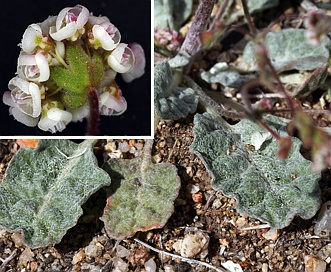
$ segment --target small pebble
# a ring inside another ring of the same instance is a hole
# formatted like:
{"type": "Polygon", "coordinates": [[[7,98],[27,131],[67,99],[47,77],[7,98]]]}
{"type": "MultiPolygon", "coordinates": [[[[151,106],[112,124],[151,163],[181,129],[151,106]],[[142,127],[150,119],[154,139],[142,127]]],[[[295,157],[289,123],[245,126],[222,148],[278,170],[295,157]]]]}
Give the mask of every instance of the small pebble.
{"type": "Polygon", "coordinates": [[[270,230],[265,233],[262,234],[262,235],[265,239],[270,240],[276,241],[277,240],[279,236],[279,232],[278,229],[271,228],[270,230]]]}
{"type": "Polygon", "coordinates": [[[116,248],[116,255],[121,258],[124,258],[129,256],[130,255],[130,251],[128,249],[121,245],[118,245],[116,248]]]}
{"type": "Polygon", "coordinates": [[[196,203],[202,203],[203,199],[203,195],[202,192],[199,192],[192,194],[192,200],[196,203]]]}
{"type": "Polygon", "coordinates": [[[98,253],[98,247],[95,245],[88,245],[84,250],[86,255],[90,257],[96,257],[98,253]]]}
{"type": "Polygon", "coordinates": [[[112,271],[115,272],[124,272],[128,271],[128,268],[129,264],[124,261],[120,258],[118,257],[114,257],[113,259],[112,257],[113,267],[112,271]]]}
{"type": "Polygon", "coordinates": [[[326,264],[323,260],[316,256],[310,255],[304,257],[305,268],[305,272],[325,272],[326,270],[326,264]]]}
{"type": "Polygon", "coordinates": [[[146,272],[155,272],[156,270],[156,264],[154,260],[153,259],[152,257],[151,259],[149,259],[146,263],[145,261],[144,266],[146,270],[146,272]]]}
{"type": "Polygon", "coordinates": [[[83,249],[79,251],[73,256],[72,263],[74,265],[80,262],[85,259],[86,255],[83,249]]]}
{"type": "Polygon", "coordinates": [[[188,184],[186,188],[186,191],[191,194],[194,194],[199,192],[200,191],[200,187],[197,185],[192,184],[188,184]]]}
{"type": "Polygon", "coordinates": [[[331,201],[328,201],[322,205],[319,213],[318,216],[316,223],[314,227],[314,234],[322,237],[330,237],[331,235],[331,201]]]}
{"type": "Polygon", "coordinates": [[[118,148],[120,151],[124,153],[129,151],[130,149],[130,144],[129,146],[128,142],[124,141],[124,142],[119,143],[118,148]]]}
{"type": "Polygon", "coordinates": [[[34,257],[34,253],[32,252],[30,248],[27,247],[21,254],[18,261],[18,266],[22,266],[20,267],[26,266],[28,262],[31,262],[33,257],[34,257]]]}
{"type": "Polygon", "coordinates": [[[198,257],[203,258],[208,254],[208,250],[209,238],[208,234],[207,234],[200,231],[193,234],[186,234],[181,244],[181,248],[180,252],[181,256],[190,258],[194,257],[198,257]]]}
{"type": "Polygon", "coordinates": [[[17,232],[14,232],[11,236],[11,237],[14,242],[16,247],[21,247],[23,246],[22,237],[21,233],[17,232]]]}
{"type": "Polygon", "coordinates": [[[322,259],[326,261],[326,259],[330,257],[331,255],[331,243],[330,243],[326,245],[320,249],[317,255],[322,259]]]}

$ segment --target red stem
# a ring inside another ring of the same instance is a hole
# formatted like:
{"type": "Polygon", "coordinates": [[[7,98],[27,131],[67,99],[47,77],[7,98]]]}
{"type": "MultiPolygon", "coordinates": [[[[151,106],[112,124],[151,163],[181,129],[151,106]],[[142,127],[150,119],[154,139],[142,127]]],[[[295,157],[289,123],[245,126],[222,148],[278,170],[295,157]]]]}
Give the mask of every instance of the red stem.
{"type": "Polygon", "coordinates": [[[194,19],[185,39],[181,47],[181,51],[185,51],[186,52],[190,55],[192,56],[197,53],[200,49],[201,46],[200,35],[206,28],[209,19],[215,2],[215,0],[202,0],[202,1],[199,5],[194,19]]]}
{"type": "Polygon", "coordinates": [[[250,15],[247,4],[246,0],[241,0],[244,12],[244,14],[248,24],[250,30],[254,37],[255,36],[257,35],[257,31],[250,15]]]}
{"type": "Polygon", "coordinates": [[[95,136],[98,135],[98,127],[100,115],[99,114],[99,101],[98,90],[94,87],[89,87],[88,92],[88,97],[90,110],[90,114],[88,122],[88,128],[87,135],[91,136],[95,136]]]}

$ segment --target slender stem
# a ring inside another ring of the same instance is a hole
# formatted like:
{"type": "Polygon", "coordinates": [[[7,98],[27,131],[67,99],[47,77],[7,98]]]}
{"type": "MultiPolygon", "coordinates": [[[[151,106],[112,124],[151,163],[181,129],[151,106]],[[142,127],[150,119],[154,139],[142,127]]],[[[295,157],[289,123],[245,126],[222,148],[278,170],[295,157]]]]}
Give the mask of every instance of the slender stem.
{"type": "Polygon", "coordinates": [[[213,30],[219,23],[220,20],[221,22],[221,19],[229,3],[229,0],[224,0],[217,12],[215,17],[209,29],[209,30],[213,30]]]}
{"type": "Polygon", "coordinates": [[[206,28],[209,19],[214,5],[215,4],[215,0],[202,0],[202,1],[199,5],[194,19],[185,39],[181,47],[181,51],[185,51],[186,52],[190,55],[192,56],[196,54],[200,49],[201,46],[200,35],[206,28]]]}
{"type": "Polygon", "coordinates": [[[241,0],[244,12],[245,17],[247,21],[249,27],[252,34],[255,36],[257,35],[257,31],[250,15],[247,4],[246,0],[241,0]]]}
{"type": "Polygon", "coordinates": [[[88,130],[87,135],[94,136],[96,136],[98,133],[98,127],[100,115],[99,114],[99,103],[98,90],[94,87],[90,86],[88,90],[88,98],[90,109],[90,114],[88,122],[88,130]]]}
{"type": "MultiPolygon", "coordinates": [[[[291,111],[293,117],[295,114],[295,108],[294,103],[292,99],[284,87],[283,84],[280,79],[269,57],[269,55],[266,60],[269,67],[272,73],[274,78],[276,81],[277,85],[276,89],[280,91],[285,97],[287,103],[291,111]]],[[[276,85],[274,84],[273,84],[274,86],[276,85]]]]}

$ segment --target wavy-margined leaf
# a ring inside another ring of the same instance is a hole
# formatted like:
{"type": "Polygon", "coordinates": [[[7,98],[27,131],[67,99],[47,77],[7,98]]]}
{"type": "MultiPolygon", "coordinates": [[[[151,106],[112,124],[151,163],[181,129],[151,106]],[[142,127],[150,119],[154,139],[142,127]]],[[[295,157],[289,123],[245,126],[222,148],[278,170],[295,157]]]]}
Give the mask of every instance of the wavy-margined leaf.
{"type": "Polygon", "coordinates": [[[110,175],[112,179],[111,192],[101,220],[104,221],[107,233],[110,237],[121,240],[132,236],[138,231],[146,231],[150,229],[159,228],[163,227],[174,210],[173,203],[178,194],[180,186],[180,179],[177,174],[177,170],[174,165],[167,163],[154,164],[147,157],[138,157],[130,160],[124,159],[112,159],[105,164],[104,168],[110,175]]]}
{"type": "Polygon", "coordinates": [[[95,192],[103,186],[110,184],[110,177],[105,171],[97,167],[97,162],[93,153],[91,140],[86,140],[80,144],[76,144],[68,140],[40,140],[36,149],[21,148],[15,155],[8,166],[5,177],[0,185],[0,226],[15,231],[22,230],[24,235],[24,243],[28,246],[34,248],[45,246],[52,244],[59,243],[69,228],[73,227],[83,212],[81,205],[95,192]]]}
{"type": "Polygon", "coordinates": [[[163,62],[155,66],[154,73],[154,99],[155,109],[159,117],[168,120],[173,120],[187,117],[188,113],[192,113],[197,109],[198,101],[198,97],[194,90],[191,88],[183,86],[179,86],[182,80],[182,78],[180,74],[176,72],[173,74],[168,62],[163,62]]]}
{"type": "MultiPolygon", "coordinates": [[[[245,119],[233,126],[228,125],[223,119],[217,119],[210,114],[206,113],[202,115],[198,114],[195,116],[194,137],[190,150],[199,156],[213,176],[213,189],[222,191],[225,195],[237,198],[237,208],[240,213],[247,214],[269,223],[273,228],[283,228],[289,224],[295,215],[299,215],[305,219],[313,217],[320,206],[320,193],[317,181],[321,175],[311,171],[311,163],[302,156],[299,151],[301,143],[299,139],[293,138],[290,152],[287,160],[281,160],[276,157],[279,147],[277,141],[269,137],[261,137],[256,150],[252,144],[256,142],[256,133],[266,133],[257,124],[245,119]]],[[[286,124],[276,117],[270,116],[266,119],[270,126],[274,127],[282,137],[288,137],[285,129],[286,124]]]]}
{"type": "MultiPolygon", "coordinates": [[[[300,70],[313,70],[320,67],[327,63],[329,56],[329,51],[326,46],[330,45],[330,38],[325,37],[318,46],[310,44],[305,35],[305,29],[296,29],[288,28],[290,29],[285,29],[275,32],[268,33],[265,38],[265,42],[270,59],[275,68],[278,72],[295,69],[300,70]]],[[[252,71],[257,69],[256,63],[255,44],[254,42],[249,42],[246,46],[243,52],[243,57],[241,65],[241,68],[252,71]]]]}

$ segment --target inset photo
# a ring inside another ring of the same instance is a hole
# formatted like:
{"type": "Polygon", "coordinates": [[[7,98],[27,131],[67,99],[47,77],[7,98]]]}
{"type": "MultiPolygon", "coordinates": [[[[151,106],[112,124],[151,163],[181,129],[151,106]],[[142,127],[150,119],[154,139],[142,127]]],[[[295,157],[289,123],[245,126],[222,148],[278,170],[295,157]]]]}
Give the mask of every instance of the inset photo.
{"type": "Polygon", "coordinates": [[[0,137],[31,136],[66,136],[135,137],[152,137],[153,118],[151,76],[151,1],[118,0],[108,1],[81,1],[79,5],[74,1],[15,1],[3,7],[3,20],[14,23],[0,26],[1,30],[6,42],[1,43],[0,58],[2,68],[0,78],[2,100],[0,106],[3,126],[0,131],[0,137]]]}

